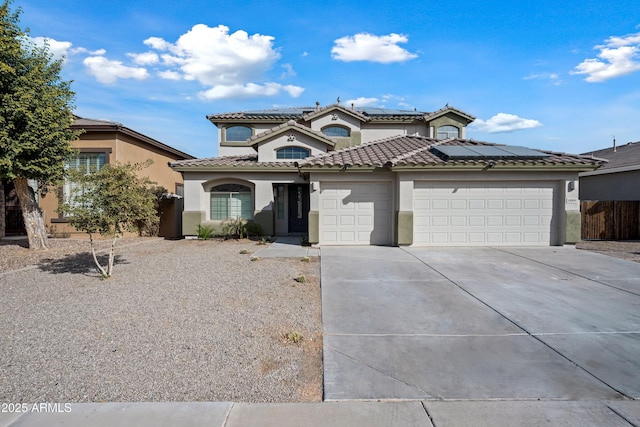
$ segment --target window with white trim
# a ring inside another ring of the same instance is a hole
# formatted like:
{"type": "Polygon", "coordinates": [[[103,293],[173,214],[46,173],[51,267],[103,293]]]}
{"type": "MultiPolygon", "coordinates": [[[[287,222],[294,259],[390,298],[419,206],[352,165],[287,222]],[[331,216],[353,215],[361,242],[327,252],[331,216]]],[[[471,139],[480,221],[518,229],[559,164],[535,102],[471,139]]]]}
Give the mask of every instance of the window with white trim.
{"type": "Polygon", "coordinates": [[[442,139],[457,138],[460,136],[459,133],[459,128],[456,127],[451,125],[444,125],[446,126],[439,127],[437,131],[437,139],[442,139]]]}
{"type": "MultiPolygon", "coordinates": [[[[106,163],[106,152],[80,152],[66,162],[65,169],[78,171],[84,174],[90,174],[99,171],[106,163]]],[[[62,190],[63,194],[62,196],[65,203],[72,205],[75,203],[71,199],[73,195],[77,195],[81,190],[78,183],[65,179],[62,190]]]]}
{"type": "Polygon", "coordinates": [[[310,150],[301,147],[293,146],[284,147],[276,150],[276,158],[280,160],[288,160],[303,159],[310,156],[310,150]]]}
{"type": "Polygon", "coordinates": [[[222,184],[213,187],[211,190],[211,209],[210,220],[244,219],[253,219],[253,208],[251,188],[240,184],[222,184]]]}

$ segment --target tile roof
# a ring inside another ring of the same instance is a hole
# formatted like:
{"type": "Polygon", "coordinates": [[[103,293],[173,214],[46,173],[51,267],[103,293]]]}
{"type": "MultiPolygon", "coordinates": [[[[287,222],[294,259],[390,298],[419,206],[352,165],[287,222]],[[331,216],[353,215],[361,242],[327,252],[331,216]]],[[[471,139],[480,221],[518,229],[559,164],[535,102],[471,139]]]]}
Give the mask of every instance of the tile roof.
{"type": "Polygon", "coordinates": [[[227,156],[211,158],[207,158],[175,161],[170,163],[170,167],[176,167],[181,169],[210,167],[215,168],[236,168],[240,169],[245,168],[255,168],[274,169],[295,167],[295,163],[282,161],[274,162],[258,162],[258,155],[239,155],[237,156],[227,156]]]}
{"type": "Polygon", "coordinates": [[[583,154],[585,155],[608,160],[608,163],[600,168],[600,170],[629,166],[640,165],[640,141],[636,142],[631,142],[616,147],[615,152],[613,147],[597,150],[583,154]]]}
{"type": "Polygon", "coordinates": [[[255,135],[246,140],[253,145],[272,135],[277,134],[289,128],[297,129],[299,131],[307,134],[319,140],[332,147],[335,147],[336,141],[320,132],[311,129],[292,120],[279,125],[255,135]]]}
{"type": "Polygon", "coordinates": [[[74,115],[74,122],[71,127],[74,129],[83,129],[87,131],[103,132],[110,131],[121,132],[166,152],[180,159],[195,159],[195,157],[187,153],[181,151],[163,143],[155,139],[127,127],[120,123],[106,120],[102,120],[90,119],[77,116],[74,115]]]}
{"type": "MultiPolygon", "coordinates": [[[[207,115],[207,119],[213,122],[229,120],[274,121],[297,120],[312,116],[316,114],[336,107],[340,107],[346,111],[352,113],[363,120],[370,120],[371,118],[389,120],[410,120],[421,119],[430,113],[411,110],[403,110],[367,107],[356,107],[352,108],[348,106],[340,104],[332,104],[324,107],[292,107],[267,110],[259,110],[223,113],[207,115]]],[[[465,116],[469,116],[468,114],[460,112],[465,116]]]]}
{"type": "Polygon", "coordinates": [[[600,160],[584,156],[538,150],[550,156],[534,159],[520,159],[516,158],[496,159],[453,159],[445,160],[433,152],[430,148],[441,144],[467,146],[479,145],[484,146],[501,146],[497,144],[468,140],[453,139],[439,140],[417,136],[397,136],[381,140],[323,154],[308,158],[299,162],[301,167],[311,168],[355,166],[370,167],[423,166],[456,165],[486,165],[491,162],[498,166],[528,165],[581,166],[595,167],[601,164],[600,160]]]}

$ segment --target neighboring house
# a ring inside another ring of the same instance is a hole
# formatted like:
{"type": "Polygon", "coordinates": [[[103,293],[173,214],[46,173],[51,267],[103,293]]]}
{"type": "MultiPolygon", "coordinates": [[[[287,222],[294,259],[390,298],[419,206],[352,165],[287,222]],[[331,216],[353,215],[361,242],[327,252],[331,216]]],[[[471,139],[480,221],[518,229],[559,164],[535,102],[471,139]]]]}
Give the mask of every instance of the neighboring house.
{"type": "Polygon", "coordinates": [[[448,106],[433,113],[371,108],[349,108],[337,104],[324,107],[250,111],[210,115],[208,119],[219,128],[219,153],[222,157],[172,162],[172,168],[183,173],[185,185],[184,235],[195,235],[200,224],[218,227],[228,218],[241,218],[259,223],[266,235],[307,234],[310,243],[335,245],[557,245],[580,240],[580,217],[578,199],[578,172],[594,170],[601,163],[588,157],[532,150],[521,147],[504,146],[464,139],[466,126],[474,120],[473,116],[448,106]]]}
{"type": "Polygon", "coordinates": [[[596,170],[584,172],[579,174],[580,188],[579,194],[582,206],[583,238],[593,239],[634,240],[640,239],[640,142],[631,142],[617,147],[614,141],[614,146],[583,154],[595,158],[607,160],[606,164],[596,170]]]}
{"type": "MultiPolygon", "coordinates": [[[[171,193],[182,195],[183,189],[182,175],[167,166],[170,161],[194,159],[191,155],[187,154],[115,122],[76,117],[73,128],[86,130],[72,145],[78,150],[77,155],[69,161],[68,167],[90,171],[98,169],[106,164],[125,163],[141,163],[150,159],[154,163],[140,173],[147,176],[158,185],[164,187],[171,193]]],[[[43,211],[46,229],[53,234],[78,233],[75,229],[69,225],[67,219],[57,212],[60,197],[64,197],[72,184],[67,182],[57,191],[50,192],[44,195],[39,195],[39,206],[43,211]]],[[[160,234],[167,237],[175,237],[181,235],[181,215],[175,209],[181,210],[181,201],[172,203],[172,207],[163,212],[160,234]]],[[[0,210],[17,219],[21,218],[20,208],[7,205],[0,210]]],[[[12,224],[13,229],[7,224],[7,234],[17,234],[25,231],[20,229],[20,224],[12,224]]],[[[12,183],[4,184],[5,195],[0,199],[4,202],[11,193],[12,183]]]]}
{"type": "Polygon", "coordinates": [[[586,153],[583,155],[607,160],[606,164],[596,170],[580,173],[580,200],[603,201],[640,201],[640,141],[638,142],[630,142],[624,145],[602,149],[586,153]]]}

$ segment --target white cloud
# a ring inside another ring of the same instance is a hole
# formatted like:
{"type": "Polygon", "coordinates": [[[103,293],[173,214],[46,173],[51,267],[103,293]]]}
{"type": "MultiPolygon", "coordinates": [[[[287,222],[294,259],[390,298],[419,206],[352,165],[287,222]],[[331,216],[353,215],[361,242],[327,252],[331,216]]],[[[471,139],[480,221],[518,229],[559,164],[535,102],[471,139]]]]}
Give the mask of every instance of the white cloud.
{"type": "Polygon", "coordinates": [[[409,40],[406,36],[394,33],[384,36],[378,36],[366,33],[359,33],[352,36],[345,36],[334,41],[334,46],[331,51],[333,59],[349,62],[356,61],[367,61],[383,63],[402,62],[418,57],[417,55],[406,50],[398,46],[399,43],[405,43],[409,40]]]}
{"type": "Polygon", "coordinates": [[[166,71],[160,71],[156,74],[163,79],[170,80],[180,80],[182,79],[182,75],[178,72],[169,70],[164,70],[166,71]]]}
{"type": "Polygon", "coordinates": [[[604,45],[595,46],[599,51],[596,58],[587,59],[577,65],[571,74],[578,74],[587,75],[584,81],[591,82],[601,82],[635,72],[640,71],[640,33],[620,37],[616,36],[609,37],[606,41],[604,45]]]}
{"type": "Polygon", "coordinates": [[[58,41],[54,39],[45,37],[34,37],[30,39],[36,46],[43,47],[47,45],[50,53],[52,54],[55,59],[62,59],[68,57],[70,53],[76,53],[72,49],[72,43],[65,41],[58,41]]]}
{"type": "Polygon", "coordinates": [[[138,54],[134,53],[128,53],[127,55],[133,59],[133,62],[139,65],[150,65],[157,64],[160,60],[158,55],[154,52],[146,52],[138,54]]]}
{"type": "Polygon", "coordinates": [[[534,128],[542,126],[542,125],[539,121],[531,119],[525,119],[512,114],[502,113],[498,113],[486,121],[479,119],[477,119],[471,124],[469,126],[478,130],[490,133],[495,133],[508,132],[518,130],[534,128]]]}
{"type": "Polygon", "coordinates": [[[375,105],[380,101],[378,98],[370,97],[360,97],[358,98],[345,101],[345,105],[349,106],[352,104],[357,107],[362,107],[375,105]]]}
{"type": "Polygon", "coordinates": [[[282,67],[285,71],[281,74],[280,78],[283,79],[288,77],[292,77],[297,75],[293,67],[290,63],[287,63],[282,65],[282,67]]]}
{"type": "Polygon", "coordinates": [[[150,76],[145,68],[130,67],[122,64],[122,62],[108,59],[103,56],[90,56],[83,61],[83,63],[87,68],[89,74],[94,75],[99,82],[109,84],[115,83],[119,78],[123,79],[132,78],[138,80],[143,80],[150,76]]]}
{"type": "Polygon", "coordinates": [[[260,96],[273,96],[285,91],[291,96],[295,98],[299,97],[305,88],[294,86],[268,82],[262,85],[252,83],[228,85],[217,85],[199,94],[202,99],[211,100],[216,100],[230,98],[250,98],[260,96]]]}
{"type": "MultiPolygon", "coordinates": [[[[300,87],[267,82],[261,82],[266,74],[280,57],[280,53],[273,46],[274,37],[266,35],[256,34],[250,36],[247,32],[240,30],[230,33],[229,28],[223,25],[212,27],[202,24],[197,24],[172,43],[158,37],[150,37],[143,43],[157,52],[151,52],[166,69],[157,73],[162,79],[196,81],[210,88],[200,93],[200,97],[206,99],[243,98],[255,96],[272,96],[284,91],[295,97],[299,96],[304,89],[300,87]]],[[[290,64],[283,64],[284,71],[280,77],[284,78],[295,76],[295,72],[290,64]]],[[[131,57],[152,60],[152,56],[136,57],[131,57]]],[[[144,66],[152,62],[138,62],[144,66]]]]}
{"type": "Polygon", "coordinates": [[[167,42],[161,38],[155,37],[149,37],[148,39],[144,40],[144,44],[149,46],[157,50],[167,50],[170,45],[171,44],[167,42]]]}
{"type": "Polygon", "coordinates": [[[229,28],[223,25],[214,28],[199,24],[180,37],[174,45],[158,38],[147,39],[145,43],[160,51],[168,51],[162,58],[165,64],[171,66],[178,65],[187,80],[196,80],[205,85],[233,85],[249,82],[262,76],[281,55],[273,48],[273,37],[257,34],[250,36],[244,31],[240,30],[229,35],[229,28]]]}

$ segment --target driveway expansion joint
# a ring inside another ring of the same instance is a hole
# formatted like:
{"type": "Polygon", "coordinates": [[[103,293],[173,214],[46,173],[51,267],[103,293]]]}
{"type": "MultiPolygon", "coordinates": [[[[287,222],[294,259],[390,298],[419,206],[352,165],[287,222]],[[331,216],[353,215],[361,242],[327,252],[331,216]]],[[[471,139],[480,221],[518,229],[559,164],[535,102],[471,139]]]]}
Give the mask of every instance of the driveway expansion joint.
{"type": "Polygon", "coordinates": [[[435,398],[432,394],[422,389],[414,384],[411,384],[399,378],[397,378],[385,371],[375,367],[359,359],[349,355],[329,345],[325,344],[326,347],[356,363],[361,364],[369,368],[405,385],[418,391],[425,394],[425,399],[431,398],[435,398]]]}
{"type": "MultiPolygon", "coordinates": [[[[529,336],[543,345],[588,375],[622,396],[626,398],[633,398],[610,384],[582,366],[542,339],[495,308],[437,269],[427,263],[414,254],[401,247],[400,249],[416,259],[421,263],[444,278],[464,292],[512,324],[517,328],[525,332],[529,336]]],[[[536,262],[543,265],[547,264],[538,262],[529,258],[500,249],[492,247],[495,250],[513,255],[519,256],[532,262],[536,262]]],[[[557,267],[551,265],[548,267],[565,271],[557,267]]],[[[583,277],[571,272],[567,272],[580,277],[583,277]]],[[[628,293],[635,295],[632,291],[628,293]]],[[[588,281],[593,279],[586,278],[588,281]]],[[[616,288],[614,285],[610,287],[616,288]]]]}

